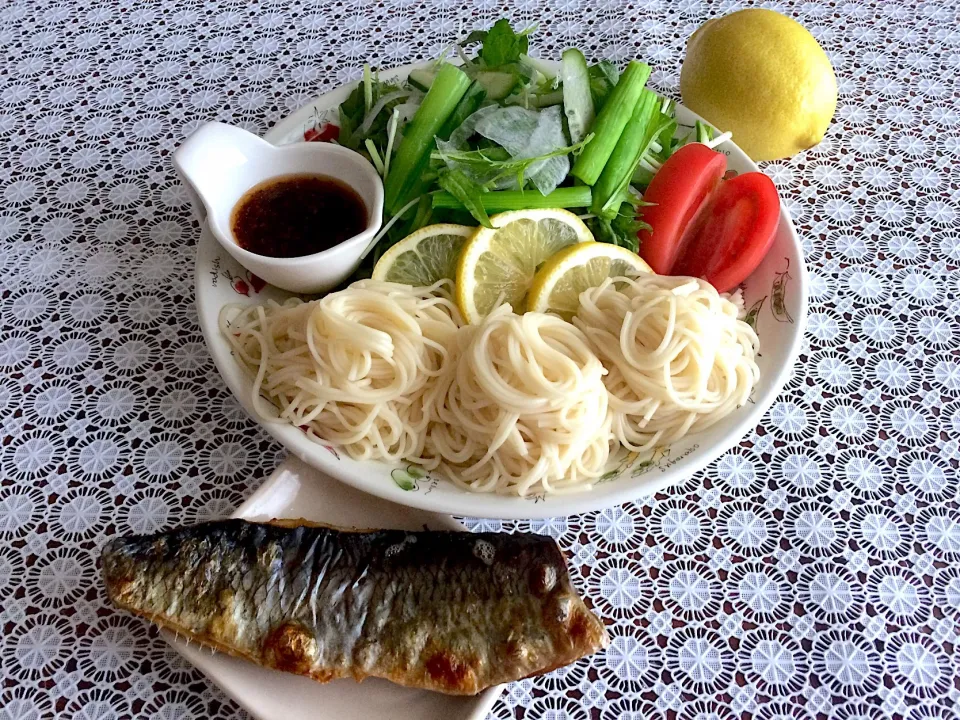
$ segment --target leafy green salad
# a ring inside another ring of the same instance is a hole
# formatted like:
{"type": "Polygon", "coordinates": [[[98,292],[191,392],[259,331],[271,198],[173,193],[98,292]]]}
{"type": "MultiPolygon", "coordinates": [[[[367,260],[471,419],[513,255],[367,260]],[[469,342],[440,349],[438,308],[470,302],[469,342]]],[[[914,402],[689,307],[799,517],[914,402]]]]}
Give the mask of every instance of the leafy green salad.
{"type": "MultiPolygon", "coordinates": [[[[530,29],[517,32],[502,18],[488,30],[473,32],[452,47],[459,66],[443,58],[410,73],[406,80],[385,80],[366,66],[362,81],[338,109],[339,143],[368,157],[384,180],[385,213],[383,230],[368,259],[369,267],[392,245],[422,226],[443,222],[490,226],[489,214],[503,211],[536,208],[568,208],[584,219],[596,239],[637,250],[637,231],[644,225],[636,218],[642,190],[666,159],[686,140],[677,140],[674,103],[645,87],[651,71],[647,64],[631,60],[621,72],[608,60],[589,65],[580,49],[566,49],[558,66],[539,61],[527,55],[530,29]]],[[[711,140],[710,129],[698,125],[691,140],[711,140]]]]}

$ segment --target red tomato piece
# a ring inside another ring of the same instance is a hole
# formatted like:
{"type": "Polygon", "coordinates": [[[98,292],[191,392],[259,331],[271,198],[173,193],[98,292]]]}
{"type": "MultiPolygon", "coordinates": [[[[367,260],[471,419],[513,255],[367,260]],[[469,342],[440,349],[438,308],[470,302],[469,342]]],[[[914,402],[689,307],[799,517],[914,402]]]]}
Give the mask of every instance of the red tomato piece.
{"type": "Polygon", "coordinates": [[[682,238],[680,251],[671,271],[675,275],[688,275],[702,278],[710,282],[720,293],[732,290],[749,276],[761,262],[772,244],[779,220],[779,199],[775,185],[769,177],[759,172],[750,172],[722,182],[710,197],[682,238]]]}
{"type": "Polygon", "coordinates": [[[726,157],[699,143],[692,143],[682,147],[669,157],[652,179],[643,197],[644,202],[653,204],[640,208],[640,219],[650,225],[652,230],[640,230],[639,235],[639,253],[657,274],[673,274],[672,269],[677,257],[682,234],[705,199],[717,186],[726,170],[726,157]]]}
{"type": "Polygon", "coordinates": [[[657,274],[686,275],[705,279],[721,292],[732,290],[755,270],[771,246],[779,220],[779,198],[773,182],[764,173],[754,172],[732,176],[726,171],[726,157],[697,142],[684,146],[672,155],[655,174],[643,199],[654,204],[640,209],[640,218],[652,228],[639,231],[639,253],[657,274]]]}
{"type": "Polygon", "coordinates": [[[330,123],[326,123],[319,128],[310,128],[304,132],[304,140],[307,142],[327,142],[338,139],[340,130],[339,126],[330,123]]]}

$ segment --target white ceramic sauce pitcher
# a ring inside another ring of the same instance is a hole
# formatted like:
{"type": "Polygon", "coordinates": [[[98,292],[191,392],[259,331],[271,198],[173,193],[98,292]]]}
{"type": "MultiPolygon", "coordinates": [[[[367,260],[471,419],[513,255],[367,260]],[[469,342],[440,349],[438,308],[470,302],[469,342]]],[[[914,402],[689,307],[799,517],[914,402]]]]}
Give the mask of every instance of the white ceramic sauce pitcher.
{"type": "Polygon", "coordinates": [[[329,290],[343,281],[356,269],[366,248],[381,227],[383,206],[383,185],[374,167],[361,155],[343,147],[327,143],[304,143],[276,146],[240,128],[211,121],[197,129],[174,153],[173,162],[184,181],[194,190],[206,212],[206,220],[213,235],[225,250],[249,271],[274,286],[296,293],[317,293],[329,290]],[[246,192],[263,181],[280,176],[305,173],[332,177],[350,186],[364,202],[368,215],[364,231],[323,252],[293,258],[276,258],[249,252],[238,245],[231,228],[231,212],[246,192]]]}

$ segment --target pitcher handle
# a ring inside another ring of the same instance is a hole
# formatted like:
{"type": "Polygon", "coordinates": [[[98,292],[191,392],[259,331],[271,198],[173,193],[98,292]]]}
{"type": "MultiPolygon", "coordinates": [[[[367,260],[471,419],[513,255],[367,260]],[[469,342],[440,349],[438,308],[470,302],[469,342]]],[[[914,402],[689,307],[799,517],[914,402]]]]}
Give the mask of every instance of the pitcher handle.
{"type": "Polygon", "coordinates": [[[207,193],[221,181],[224,175],[248,163],[252,157],[271,147],[269,143],[256,135],[235,126],[217,122],[210,122],[201,126],[190,135],[173,154],[173,163],[181,178],[187,186],[196,216],[202,221],[210,210],[210,205],[207,201],[207,193]]]}

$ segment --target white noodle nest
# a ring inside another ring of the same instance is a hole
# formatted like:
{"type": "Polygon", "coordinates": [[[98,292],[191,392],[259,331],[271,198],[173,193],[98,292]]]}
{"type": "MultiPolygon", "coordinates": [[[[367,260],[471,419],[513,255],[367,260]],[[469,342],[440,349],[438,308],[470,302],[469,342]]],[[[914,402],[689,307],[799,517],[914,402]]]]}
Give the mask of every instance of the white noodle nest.
{"type": "Polygon", "coordinates": [[[420,460],[436,387],[435,381],[450,358],[448,349],[460,324],[459,312],[447,297],[433,293],[439,286],[415,289],[405,285],[366,280],[307,304],[298,299],[247,307],[227,306],[220,314],[220,326],[242,364],[255,374],[251,400],[261,417],[276,417],[260,398],[262,393],[280,409],[279,418],[304,428],[312,437],[342,446],[353,459],[420,460]]]}
{"type": "Polygon", "coordinates": [[[462,328],[457,336],[458,363],[450,365],[443,377],[427,445],[439,460],[441,470],[453,483],[474,491],[525,495],[529,493],[584,489],[603,472],[609,453],[611,436],[607,397],[602,380],[605,370],[578,329],[556,316],[532,312],[517,316],[506,304],[493,311],[480,325],[462,328]]]}
{"type": "Polygon", "coordinates": [[[759,343],[753,328],[739,318],[743,303],[738,294],[732,301],[721,295],[706,281],[685,277],[645,275],[635,279],[614,278],[581,294],[581,307],[572,322],[583,331],[608,371],[605,380],[613,416],[613,434],[623,446],[637,453],[678,440],[688,433],[706,429],[746,402],[760,375],[755,359],[759,343]]]}

